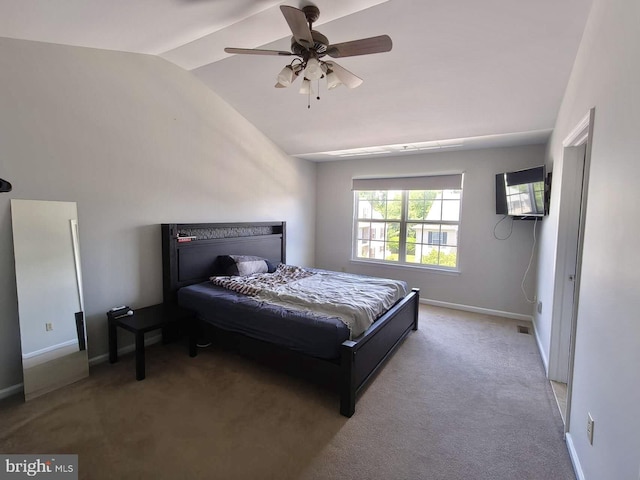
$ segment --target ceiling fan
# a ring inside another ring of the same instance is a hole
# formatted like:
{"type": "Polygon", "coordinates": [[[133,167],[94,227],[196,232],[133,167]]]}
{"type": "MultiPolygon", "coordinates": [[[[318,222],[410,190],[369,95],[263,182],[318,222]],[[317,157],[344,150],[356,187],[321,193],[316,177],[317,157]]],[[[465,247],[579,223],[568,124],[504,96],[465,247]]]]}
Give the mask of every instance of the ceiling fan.
{"type": "Polygon", "coordinates": [[[335,44],[330,44],[328,38],[312,28],[313,23],[319,18],[320,11],[316,5],[308,5],[300,9],[282,4],[280,8],[293,34],[291,41],[291,51],[285,51],[258,49],[232,48],[225,48],[225,52],[233,54],[241,54],[291,56],[297,57],[289,64],[285,66],[277,77],[276,88],[286,88],[294,82],[298,76],[302,76],[303,80],[300,93],[311,95],[312,91],[311,82],[326,78],[328,90],[343,84],[350,88],[355,88],[362,84],[363,80],[333,61],[325,61],[325,57],[339,58],[386,52],[390,51],[392,47],[391,38],[387,35],[383,35],[335,44]]]}

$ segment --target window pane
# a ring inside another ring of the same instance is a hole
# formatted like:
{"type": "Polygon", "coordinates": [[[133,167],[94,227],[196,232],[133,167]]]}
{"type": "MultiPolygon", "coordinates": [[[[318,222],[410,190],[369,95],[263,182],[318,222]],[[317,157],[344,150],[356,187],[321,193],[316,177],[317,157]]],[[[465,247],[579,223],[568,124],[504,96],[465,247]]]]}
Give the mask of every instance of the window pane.
{"type": "Polygon", "coordinates": [[[372,241],[370,247],[368,258],[380,259],[384,259],[385,247],[385,242],[379,241],[372,241]]]}
{"type": "Polygon", "coordinates": [[[387,250],[386,248],[384,259],[390,261],[398,261],[399,257],[399,243],[395,242],[389,242],[387,245],[387,250]]]}
{"type": "Polygon", "coordinates": [[[389,201],[390,200],[401,201],[402,199],[403,192],[401,191],[389,191],[385,193],[387,193],[387,197],[389,201]]]}
{"type": "Polygon", "coordinates": [[[441,225],[426,225],[425,228],[426,233],[425,242],[430,245],[436,245],[457,246],[458,230],[458,225],[453,225],[443,224],[441,225]]]}
{"type": "Polygon", "coordinates": [[[388,201],[387,204],[386,219],[390,219],[397,220],[401,219],[402,209],[402,202],[394,200],[392,201],[388,201]]]}
{"type": "Polygon", "coordinates": [[[432,201],[431,207],[428,212],[426,216],[426,220],[431,221],[440,221],[442,218],[442,201],[439,195],[438,198],[432,201]]]}
{"type": "Polygon", "coordinates": [[[446,231],[445,233],[438,231],[429,231],[428,234],[428,241],[427,243],[431,245],[439,245],[443,244],[446,240],[446,231]]]}
{"type": "Polygon", "coordinates": [[[360,192],[359,201],[359,218],[384,219],[386,212],[386,202],[387,192],[371,191],[369,192],[360,192]],[[366,215],[360,215],[361,212],[366,215]]]}
{"type": "Polygon", "coordinates": [[[412,244],[410,249],[408,244],[407,247],[406,261],[409,263],[421,263],[421,259],[423,248],[423,244],[412,244]]]}
{"type": "Polygon", "coordinates": [[[372,212],[371,219],[382,220],[386,218],[386,201],[377,201],[377,200],[372,202],[371,206],[372,212]]]}
{"type": "Polygon", "coordinates": [[[413,190],[409,191],[409,198],[410,200],[423,201],[427,198],[427,191],[419,190],[413,190]]]}
{"type": "Polygon", "coordinates": [[[362,219],[370,219],[372,214],[372,205],[371,201],[372,197],[372,192],[357,192],[357,218],[362,219]]]}
{"type": "Polygon", "coordinates": [[[442,205],[442,220],[449,221],[459,221],[460,207],[460,200],[443,200],[442,205]]]}
{"type": "Polygon", "coordinates": [[[400,223],[394,222],[390,222],[386,224],[386,240],[388,241],[392,241],[399,242],[400,228],[400,223]]]}
{"type": "Polygon", "coordinates": [[[368,222],[358,222],[358,229],[357,238],[360,239],[370,239],[370,223],[368,222]]]}
{"type": "Polygon", "coordinates": [[[426,211],[425,202],[424,200],[409,200],[408,207],[408,220],[424,220],[425,215],[426,211]]]}
{"type": "Polygon", "coordinates": [[[358,240],[357,245],[357,256],[363,258],[369,258],[370,256],[370,242],[367,240],[358,240]]]}
{"type": "Polygon", "coordinates": [[[441,225],[441,231],[444,235],[444,241],[441,245],[451,246],[455,247],[458,246],[458,235],[459,225],[441,225]]]}
{"type": "Polygon", "coordinates": [[[406,239],[407,243],[413,242],[414,243],[421,243],[423,234],[423,225],[418,223],[408,223],[407,226],[407,237],[406,239]]]}
{"type": "Polygon", "coordinates": [[[439,247],[435,246],[424,246],[422,250],[421,263],[423,264],[437,266],[439,259],[439,247]]]}
{"type": "Polygon", "coordinates": [[[455,268],[457,265],[457,247],[440,247],[439,263],[440,266],[455,268]]]}
{"type": "Polygon", "coordinates": [[[423,220],[425,217],[427,209],[427,201],[429,192],[425,191],[409,191],[408,212],[408,220],[423,220]]]}
{"type": "Polygon", "coordinates": [[[370,219],[372,216],[372,206],[370,202],[362,199],[358,199],[358,205],[357,218],[362,219],[370,219]]]}
{"type": "Polygon", "coordinates": [[[371,240],[385,240],[385,222],[371,222],[370,228],[371,232],[370,236],[371,240]]]}
{"type": "Polygon", "coordinates": [[[426,232],[426,243],[430,245],[441,245],[441,233],[440,226],[436,225],[428,225],[426,232]]]}

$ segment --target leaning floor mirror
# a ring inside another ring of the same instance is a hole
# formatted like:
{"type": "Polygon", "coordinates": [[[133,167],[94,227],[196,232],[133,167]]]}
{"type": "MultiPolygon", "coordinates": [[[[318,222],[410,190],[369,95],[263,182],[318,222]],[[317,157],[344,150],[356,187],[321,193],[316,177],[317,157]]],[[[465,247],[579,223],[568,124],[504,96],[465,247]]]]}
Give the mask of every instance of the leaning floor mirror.
{"type": "Polygon", "coordinates": [[[86,377],[89,373],[87,356],[78,232],[77,207],[75,202],[40,201],[11,199],[11,210],[22,357],[25,399],[29,400],[86,377]]]}

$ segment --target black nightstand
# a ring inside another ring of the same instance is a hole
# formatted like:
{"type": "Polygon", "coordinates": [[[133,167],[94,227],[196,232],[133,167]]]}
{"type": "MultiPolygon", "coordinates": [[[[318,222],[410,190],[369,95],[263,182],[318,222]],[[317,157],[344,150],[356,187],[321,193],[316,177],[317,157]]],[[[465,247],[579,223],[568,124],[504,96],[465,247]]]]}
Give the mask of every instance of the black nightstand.
{"type": "Polygon", "coordinates": [[[167,343],[168,331],[169,326],[179,322],[186,326],[189,342],[189,355],[192,357],[196,356],[195,316],[193,312],[173,304],[159,304],[135,310],[133,315],[117,318],[113,317],[112,312],[107,312],[109,333],[109,357],[110,363],[115,363],[118,359],[117,334],[117,327],[121,327],[135,334],[136,351],[136,379],[142,381],[145,377],[144,333],[162,328],[163,343],[167,343]]]}

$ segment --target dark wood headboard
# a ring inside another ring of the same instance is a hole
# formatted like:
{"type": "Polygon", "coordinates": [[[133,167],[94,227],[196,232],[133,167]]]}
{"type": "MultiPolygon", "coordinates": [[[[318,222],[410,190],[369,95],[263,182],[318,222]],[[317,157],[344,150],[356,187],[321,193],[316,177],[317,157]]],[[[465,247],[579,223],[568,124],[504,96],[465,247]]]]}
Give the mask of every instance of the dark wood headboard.
{"type": "Polygon", "coordinates": [[[211,223],[189,224],[161,224],[163,268],[163,302],[175,303],[178,288],[208,280],[210,276],[221,273],[217,269],[217,257],[221,255],[253,255],[263,257],[274,263],[286,263],[286,222],[258,222],[254,223],[211,223]]]}

